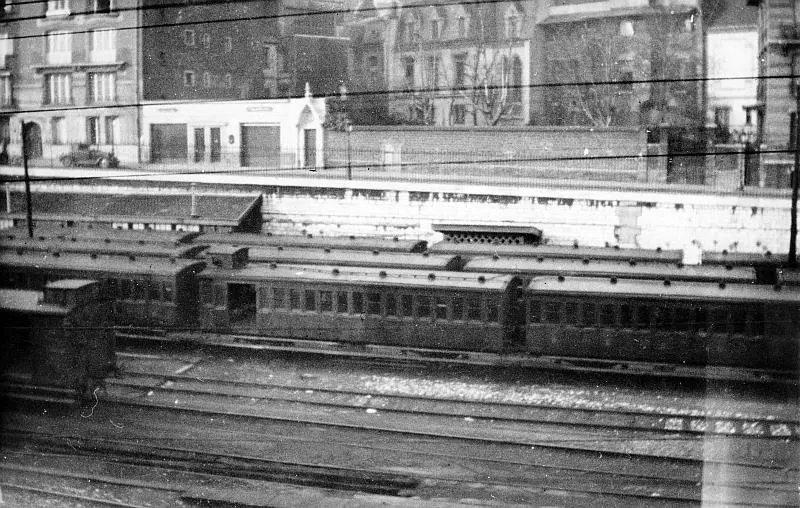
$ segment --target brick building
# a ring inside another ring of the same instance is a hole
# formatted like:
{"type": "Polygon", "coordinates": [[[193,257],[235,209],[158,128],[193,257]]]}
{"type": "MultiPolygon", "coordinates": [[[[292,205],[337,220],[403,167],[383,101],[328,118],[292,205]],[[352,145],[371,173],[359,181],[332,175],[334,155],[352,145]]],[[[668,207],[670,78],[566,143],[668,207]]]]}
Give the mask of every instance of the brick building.
{"type": "Polygon", "coordinates": [[[68,150],[72,143],[85,142],[116,153],[122,159],[136,158],[137,86],[138,68],[136,50],[138,42],[136,0],[57,0],[38,2],[15,2],[6,0],[2,9],[3,23],[0,29],[0,136],[9,141],[8,152],[13,156],[21,154],[21,119],[30,123],[27,140],[31,157],[53,161],[68,150]]]}

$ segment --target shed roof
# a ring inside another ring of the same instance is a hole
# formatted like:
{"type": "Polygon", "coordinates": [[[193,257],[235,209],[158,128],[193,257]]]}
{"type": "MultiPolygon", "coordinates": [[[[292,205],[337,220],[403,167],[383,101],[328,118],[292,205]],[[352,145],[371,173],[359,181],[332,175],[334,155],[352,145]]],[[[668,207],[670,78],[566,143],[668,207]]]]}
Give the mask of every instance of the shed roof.
{"type": "Polygon", "coordinates": [[[47,315],[67,315],[68,309],[62,306],[42,302],[43,292],[39,291],[7,289],[0,289],[0,310],[30,314],[47,315]]]}

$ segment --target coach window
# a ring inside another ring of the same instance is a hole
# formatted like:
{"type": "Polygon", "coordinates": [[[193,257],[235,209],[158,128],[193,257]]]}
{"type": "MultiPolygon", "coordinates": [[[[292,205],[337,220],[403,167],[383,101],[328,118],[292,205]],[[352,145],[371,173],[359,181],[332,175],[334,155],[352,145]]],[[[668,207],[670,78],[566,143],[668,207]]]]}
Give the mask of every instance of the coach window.
{"type": "Polygon", "coordinates": [[[364,305],[363,301],[364,297],[362,293],[354,291],[352,294],[352,314],[364,314],[364,305]]]}
{"type": "Polygon", "coordinates": [[[764,306],[758,305],[753,308],[749,317],[750,327],[750,334],[756,336],[765,335],[765,311],[764,306]]]}
{"type": "Polygon", "coordinates": [[[731,317],[732,332],[736,334],[745,334],[747,331],[748,309],[745,307],[734,307],[731,317]]]}
{"type": "Polygon", "coordinates": [[[624,304],[619,307],[620,312],[620,327],[627,329],[633,328],[633,315],[631,306],[627,304],[624,304]]]}
{"type": "Polygon", "coordinates": [[[212,282],[208,280],[202,280],[200,284],[200,295],[201,303],[206,304],[211,304],[213,301],[213,289],[212,282]]]}
{"type": "Polygon", "coordinates": [[[407,295],[403,294],[405,295],[401,295],[401,312],[403,317],[413,317],[413,300],[411,295],[407,295]]]}
{"type": "Polygon", "coordinates": [[[290,309],[293,310],[301,310],[301,297],[300,290],[294,289],[289,289],[290,309]]]}
{"type": "Polygon", "coordinates": [[[337,313],[348,313],[348,292],[337,292],[337,313]]]}
{"type": "Polygon", "coordinates": [[[454,296],[452,299],[452,320],[464,320],[464,312],[465,308],[464,303],[464,298],[460,296],[454,296]]]}
{"type": "Polygon", "coordinates": [[[276,287],[272,289],[273,302],[272,300],[272,307],[276,309],[281,309],[286,308],[286,293],[284,288],[278,288],[276,287]]]}
{"type": "Polygon", "coordinates": [[[492,322],[499,322],[499,312],[500,314],[499,305],[499,299],[497,295],[487,295],[487,321],[492,322]]]}
{"type": "Polygon", "coordinates": [[[222,285],[214,285],[214,305],[217,307],[221,307],[225,306],[226,302],[226,293],[227,295],[226,287],[222,285]]]}
{"type": "Polygon", "coordinates": [[[391,293],[385,293],[386,316],[397,316],[397,302],[395,294],[391,293]]]}
{"type": "Polygon", "coordinates": [[[476,294],[472,294],[467,296],[467,316],[469,320],[480,321],[482,320],[481,309],[481,296],[476,294]]]}
{"type": "Polygon", "coordinates": [[[164,300],[168,302],[172,302],[174,301],[174,297],[173,286],[170,284],[165,283],[162,288],[163,292],[163,296],[164,300]]]}
{"type": "Polygon", "coordinates": [[[615,309],[615,305],[611,304],[601,304],[600,307],[599,320],[600,326],[605,327],[616,327],[615,309]]]}
{"type": "Polygon", "coordinates": [[[316,310],[316,292],[313,290],[305,290],[304,295],[305,295],[304,302],[304,311],[315,312],[316,310]]]}
{"type": "Polygon", "coordinates": [[[597,325],[597,304],[585,302],[581,304],[581,308],[582,326],[587,327],[593,327],[597,325]]]}
{"type": "Polygon", "coordinates": [[[708,316],[708,310],[704,307],[694,307],[694,318],[692,324],[692,329],[697,332],[707,332],[709,327],[708,316]]]}
{"type": "Polygon", "coordinates": [[[645,329],[649,328],[650,324],[650,307],[647,305],[639,305],[637,308],[637,328],[641,329],[645,329]]]}
{"type": "Polygon", "coordinates": [[[447,320],[448,316],[448,297],[441,295],[436,295],[435,298],[435,315],[436,319],[447,320]]]}
{"type": "Polygon", "coordinates": [[[320,291],[319,297],[320,299],[320,312],[333,312],[333,293],[330,291],[320,291]]]}
{"type": "Polygon", "coordinates": [[[119,287],[117,279],[108,279],[106,285],[106,292],[109,298],[119,298],[119,287]]]}
{"type": "Polygon", "coordinates": [[[655,322],[656,326],[659,330],[666,331],[671,330],[672,326],[672,309],[669,307],[655,307],[655,322]]]}
{"type": "Polygon", "coordinates": [[[556,302],[550,301],[544,303],[543,314],[544,322],[549,323],[558,323],[560,320],[560,307],[561,302],[556,302]]]}
{"type": "Polygon", "coordinates": [[[259,287],[258,292],[258,301],[259,299],[258,306],[260,308],[269,308],[269,287],[259,287]]]}
{"type": "Polygon", "coordinates": [[[728,314],[726,308],[712,308],[710,312],[711,329],[712,333],[724,334],[728,333],[728,314]]]}
{"type": "Polygon", "coordinates": [[[146,281],[136,280],[134,282],[134,289],[133,300],[146,300],[146,281]]]}
{"type": "Polygon", "coordinates": [[[531,323],[537,323],[541,322],[541,302],[537,300],[530,300],[528,303],[528,321],[531,323]]]}
{"type": "Polygon", "coordinates": [[[674,311],[674,329],[677,331],[682,331],[684,332],[690,330],[691,326],[692,318],[692,313],[690,308],[684,307],[677,307],[674,311]]]}
{"type": "Polygon", "coordinates": [[[431,301],[429,296],[425,295],[417,295],[416,300],[416,313],[417,317],[422,318],[426,318],[431,316],[431,301]]]}
{"type": "Polygon", "coordinates": [[[148,284],[148,298],[151,300],[156,301],[160,300],[160,285],[158,282],[150,281],[148,284]]]}
{"type": "Polygon", "coordinates": [[[381,316],[381,295],[379,292],[375,292],[369,291],[366,296],[367,302],[366,310],[367,308],[367,314],[372,315],[381,316]]]}

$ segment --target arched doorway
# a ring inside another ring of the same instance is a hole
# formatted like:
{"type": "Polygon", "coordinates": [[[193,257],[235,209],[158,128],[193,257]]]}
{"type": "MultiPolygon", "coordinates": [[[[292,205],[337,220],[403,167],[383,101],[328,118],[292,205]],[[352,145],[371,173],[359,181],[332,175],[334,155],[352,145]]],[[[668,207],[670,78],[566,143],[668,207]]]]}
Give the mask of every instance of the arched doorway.
{"type": "Polygon", "coordinates": [[[25,134],[24,132],[26,150],[28,159],[36,159],[42,157],[43,152],[42,145],[41,128],[38,123],[32,122],[26,122],[25,125],[25,134]]]}

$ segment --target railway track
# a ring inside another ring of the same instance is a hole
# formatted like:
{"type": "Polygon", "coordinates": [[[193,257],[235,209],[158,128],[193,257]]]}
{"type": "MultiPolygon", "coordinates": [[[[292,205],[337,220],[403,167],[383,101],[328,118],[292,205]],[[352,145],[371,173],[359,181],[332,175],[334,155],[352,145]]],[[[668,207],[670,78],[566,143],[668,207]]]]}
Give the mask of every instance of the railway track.
{"type": "MultiPolygon", "coordinates": [[[[86,422],[50,435],[6,424],[8,443],[33,444],[50,452],[111,456],[141,466],[169,465],[189,471],[249,478],[254,469],[262,475],[265,468],[279,471],[279,476],[257,478],[299,483],[312,477],[298,468],[319,466],[317,462],[300,463],[290,460],[263,461],[251,448],[276,438],[280,448],[316,450],[327,447],[326,457],[350,457],[352,464],[338,464],[338,470],[349,470],[370,479],[366,487],[354,484],[325,485],[349,490],[376,489],[380,484],[374,476],[382,467],[363,467],[379,458],[394,467],[404,462],[427,465],[436,473],[409,474],[406,490],[413,491],[413,482],[421,492],[455,488],[479,478],[484,492],[500,492],[506,489],[544,489],[574,496],[598,495],[635,505],[653,503],[653,497],[666,504],[699,502],[702,472],[714,462],[597,450],[565,444],[470,436],[451,431],[452,422],[440,421],[438,428],[422,424],[411,415],[401,416],[408,426],[369,423],[362,417],[354,419],[307,402],[299,403],[305,410],[282,413],[274,398],[255,399],[247,394],[217,393],[218,385],[204,391],[173,389],[170,385],[146,388],[133,383],[140,396],[104,398],[93,418],[115,422],[113,427],[134,425],[129,415],[136,413],[136,419],[146,422],[169,421],[164,415],[186,414],[190,421],[224,421],[225,433],[232,432],[241,441],[239,454],[232,450],[217,453],[207,448],[216,441],[211,437],[162,436],[157,429],[147,429],[148,441],[137,438],[103,437],[111,429],[104,424],[97,436],[82,429],[86,422]],[[270,409],[266,412],[247,412],[257,405],[270,409]],[[309,436],[309,429],[327,429],[319,435],[309,436]],[[303,426],[287,434],[286,427],[303,426]],[[307,417],[327,413],[330,418],[307,417]],[[334,431],[340,439],[330,439],[334,431]],[[484,479],[483,470],[492,481],[484,479]]],[[[796,495],[795,489],[776,488],[792,473],[776,468],[717,463],[735,478],[704,485],[702,496],[710,496],[709,492],[734,493],[750,503],[763,499],[775,500],[765,505],[780,505],[796,495]]],[[[630,434],[607,438],[629,440],[630,434]]],[[[503,427],[502,422],[493,421],[491,427],[503,427]]],[[[109,384],[110,391],[122,385],[109,384]]],[[[164,384],[171,380],[157,379],[164,384]]]]}
{"type": "Polygon", "coordinates": [[[469,351],[443,350],[369,344],[357,344],[327,341],[290,339],[241,334],[175,333],[141,333],[119,330],[116,335],[119,343],[158,346],[184,345],[275,352],[281,353],[369,359],[397,365],[421,363],[430,363],[528,370],[548,370],[581,373],[652,377],[668,379],[710,380],[754,384],[779,385],[798,387],[799,380],[795,372],[716,366],[693,366],[568,357],[534,356],[523,354],[503,354],[469,351]]]}

